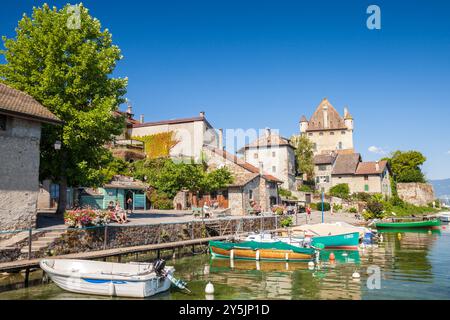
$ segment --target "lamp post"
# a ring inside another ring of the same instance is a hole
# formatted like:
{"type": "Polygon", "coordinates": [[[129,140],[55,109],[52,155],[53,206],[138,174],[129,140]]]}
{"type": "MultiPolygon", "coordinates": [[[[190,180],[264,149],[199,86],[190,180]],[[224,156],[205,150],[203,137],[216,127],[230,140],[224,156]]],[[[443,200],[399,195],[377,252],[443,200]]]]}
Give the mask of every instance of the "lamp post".
{"type": "Polygon", "coordinates": [[[322,211],[322,223],[324,223],[324,188],[320,188],[322,189],[322,201],[321,206],[322,208],[321,207],[322,211]]]}

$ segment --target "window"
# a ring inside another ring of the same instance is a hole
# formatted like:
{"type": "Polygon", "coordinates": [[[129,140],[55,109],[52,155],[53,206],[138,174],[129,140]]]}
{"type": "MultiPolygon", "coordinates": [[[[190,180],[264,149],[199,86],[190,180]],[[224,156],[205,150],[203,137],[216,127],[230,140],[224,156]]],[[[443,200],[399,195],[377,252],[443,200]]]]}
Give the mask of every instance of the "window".
{"type": "Polygon", "coordinates": [[[368,179],[368,175],[365,175],[364,178],[365,181],[369,180],[368,179]]]}
{"type": "Polygon", "coordinates": [[[347,133],[345,131],[341,131],[341,135],[345,135],[347,133]]]}
{"type": "Polygon", "coordinates": [[[276,152],[272,152],[272,157],[276,157],[276,152]]]}
{"type": "Polygon", "coordinates": [[[272,166],[272,171],[275,172],[276,172],[276,166],[272,166]]]}
{"type": "Polygon", "coordinates": [[[6,116],[4,115],[0,115],[0,131],[5,131],[6,129],[6,116]]]}
{"type": "Polygon", "coordinates": [[[309,136],[313,136],[313,133],[308,133],[309,136]]]}
{"type": "Polygon", "coordinates": [[[322,136],[323,136],[323,132],[320,132],[319,135],[322,136]]]}
{"type": "Polygon", "coordinates": [[[252,200],[253,198],[253,190],[249,190],[249,199],[252,200]]]}
{"type": "Polygon", "coordinates": [[[327,167],[326,165],[319,165],[319,171],[324,171],[328,168],[327,167]]]}
{"type": "Polygon", "coordinates": [[[59,185],[57,184],[51,184],[50,187],[50,195],[51,199],[55,199],[55,200],[59,199],[59,185]]]}
{"type": "Polygon", "coordinates": [[[343,142],[339,142],[338,145],[338,149],[341,150],[342,150],[342,146],[343,148],[342,143],[343,142]]]}
{"type": "Polygon", "coordinates": [[[334,132],[330,132],[330,135],[334,135],[335,133],[334,132]]]}
{"type": "Polygon", "coordinates": [[[364,186],[364,189],[367,193],[369,190],[369,185],[367,184],[364,186]]]}
{"type": "Polygon", "coordinates": [[[317,151],[317,144],[315,143],[313,143],[313,150],[316,151],[317,151]]]}
{"type": "Polygon", "coordinates": [[[258,153],[255,153],[254,155],[254,159],[258,159],[258,153]]]}

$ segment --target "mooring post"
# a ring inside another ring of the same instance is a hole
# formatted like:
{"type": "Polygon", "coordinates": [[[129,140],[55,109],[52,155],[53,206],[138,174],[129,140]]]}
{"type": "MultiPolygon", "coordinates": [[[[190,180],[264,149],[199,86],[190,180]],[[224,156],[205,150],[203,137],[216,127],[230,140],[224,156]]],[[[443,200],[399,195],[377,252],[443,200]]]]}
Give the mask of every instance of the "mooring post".
{"type": "Polygon", "coordinates": [[[30,268],[26,268],[25,279],[25,284],[24,282],[25,288],[28,288],[29,284],[29,278],[30,268]]]}
{"type": "Polygon", "coordinates": [[[104,233],[104,244],[103,248],[105,251],[107,247],[108,235],[108,226],[109,225],[105,224],[104,233]]]}
{"type": "MultiPolygon", "coordinates": [[[[32,242],[32,230],[31,226],[29,230],[28,245],[28,260],[32,259],[31,258],[32,242]]],[[[28,272],[28,269],[27,270],[28,272]]]]}

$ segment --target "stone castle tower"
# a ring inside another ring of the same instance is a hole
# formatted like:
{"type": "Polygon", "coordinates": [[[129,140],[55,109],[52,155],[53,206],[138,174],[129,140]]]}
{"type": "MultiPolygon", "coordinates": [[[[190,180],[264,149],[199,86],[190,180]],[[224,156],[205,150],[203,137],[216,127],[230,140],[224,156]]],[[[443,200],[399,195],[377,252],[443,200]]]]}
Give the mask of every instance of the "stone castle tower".
{"type": "Polygon", "coordinates": [[[326,97],[324,98],[319,105],[309,121],[308,121],[304,115],[301,117],[300,124],[300,134],[305,135],[311,140],[314,145],[314,154],[327,154],[336,151],[346,153],[353,153],[354,149],[353,142],[353,129],[354,131],[353,119],[347,108],[344,108],[344,114],[342,118],[326,97]]]}

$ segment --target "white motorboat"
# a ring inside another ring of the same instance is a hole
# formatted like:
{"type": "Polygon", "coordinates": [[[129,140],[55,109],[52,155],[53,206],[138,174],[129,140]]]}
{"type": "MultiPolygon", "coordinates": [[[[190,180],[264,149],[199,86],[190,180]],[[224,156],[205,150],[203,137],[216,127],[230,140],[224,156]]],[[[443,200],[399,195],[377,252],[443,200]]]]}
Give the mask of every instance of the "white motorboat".
{"type": "Polygon", "coordinates": [[[44,259],[40,261],[40,266],[59,287],[70,292],[98,295],[141,298],[151,296],[168,290],[173,280],[174,267],[166,266],[164,260],[159,260],[153,264],[151,263],[115,263],[85,260],[57,259],[44,259]]]}
{"type": "Polygon", "coordinates": [[[442,212],[438,214],[436,214],[436,218],[437,217],[443,222],[448,222],[446,223],[450,222],[450,212],[442,212]]]}

